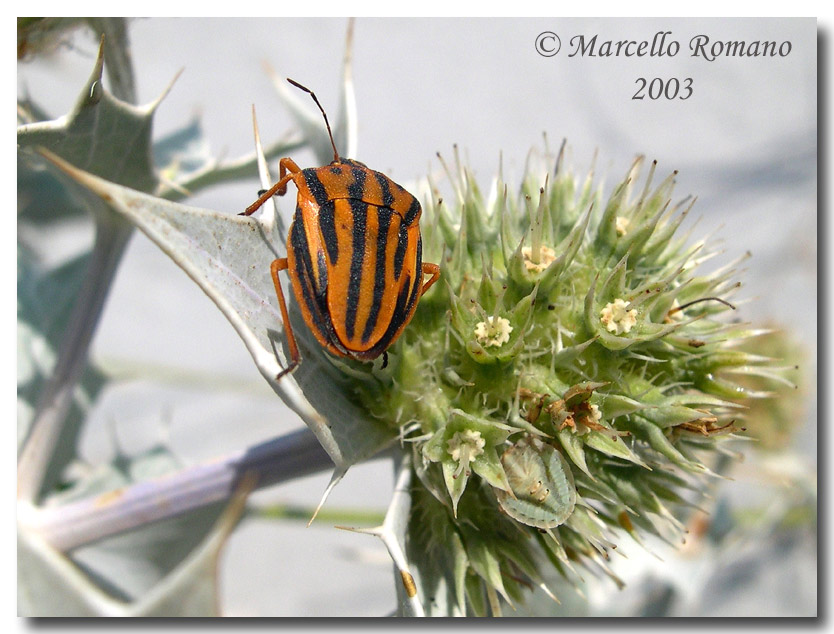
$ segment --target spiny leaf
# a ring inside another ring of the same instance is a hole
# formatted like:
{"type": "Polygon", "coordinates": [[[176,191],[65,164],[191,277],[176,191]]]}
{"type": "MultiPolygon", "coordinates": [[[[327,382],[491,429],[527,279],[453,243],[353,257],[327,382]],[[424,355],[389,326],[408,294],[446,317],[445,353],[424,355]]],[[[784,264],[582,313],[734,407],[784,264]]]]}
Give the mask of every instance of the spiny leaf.
{"type": "Polygon", "coordinates": [[[111,181],[145,192],[156,191],[159,182],[152,163],[151,148],[151,131],[153,114],[160,101],[139,108],[118,99],[105,90],[102,83],[102,73],[104,62],[104,46],[102,42],[94,68],[70,113],[55,120],[28,124],[19,127],[17,139],[20,148],[46,148],[77,167],[111,181]]]}
{"type": "Polygon", "coordinates": [[[85,573],[71,562],[65,555],[55,550],[31,531],[18,531],[18,613],[22,616],[106,616],[110,617],[149,616],[206,616],[217,615],[217,586],[216,579],[217,559],[222,548],[243,510],[245,497],[243,492],[236,497],[200,545],[185,560],[158,583],[140,601],[128,602],[115,598],[97,587],[85,573]]]}
{"type": "Polygon", "coordinates": [[[300,415],[319,439],[341,473],[354,463],[370,456],[392,441],[392,432],[366,419],[366,414],[351,402],[339,384],[341,377],[317,344],[301,320],[291,294],[289,299],[300,349],[304,360],[295,372],[276,382],[276,377],[286,364],[283,329],[268,265],[284,250],[282,237],[272,223],[190,207],[162,200],[106,181],[77,169],[52,155],[51,160],[75,180],[105,200],[113,211],[136,225],[192,277],[219,307],[243,340],[263,376],[292,409],[300,415]]]}
{"type": "MultiPolygon", "coordinates": [[[[112,595],[132,601],[139,600],[184,561],[206,536],[222,511],[222,505],[214,504],[186,514],[121,534],[72,550],[70,557],[75,564],[81,567],[100,588],[112,595]]],[[[109,463],[99,465],[86,473],[69,488],[49,498],[48,505],[53,508],[79,500],[96,497],[102,503],[126,486],[169,475],[184,466],[165,446],[158,445],[134,457],[118,452],[109,463]]]]}

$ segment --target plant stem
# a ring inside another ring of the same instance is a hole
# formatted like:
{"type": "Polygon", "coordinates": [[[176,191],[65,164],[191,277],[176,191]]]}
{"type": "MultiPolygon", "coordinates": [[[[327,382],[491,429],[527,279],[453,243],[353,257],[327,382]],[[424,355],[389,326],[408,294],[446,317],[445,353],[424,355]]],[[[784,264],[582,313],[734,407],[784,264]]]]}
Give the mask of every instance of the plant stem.
{"type": "Polygon", "coordinates": [[[329,457],[313,434],[307,428],[193,467],[186,468],[173,474],[135,484],[76,502],[43,509],[32,509],[29,516],[21,518],[28,528],[36,531],[57,550],[67,551],[99,539],[179,515],[188,511],[231,498],[243,477],[255,476],[258,488],[304,476],[333,466],[329,457]]]}
{"type": "Polygon", "coordinates": [[[63,338],[53,373],[45,387],[37,406],[30,433],[21,452],[18,463],[18,500],[35,504],[41,491],[47,469],[59,438],[79,380],[87,363],[89,348],[111,285],[112,280],[127,241],[132,233],[132,225],[112,214],[98,213],[96,217],[95,241],[88,270],[63,338]]]}
{"type": "MultiPolygon", "coordinates": [[[[211,164],[192,174],[185,180],[176,184],[180,189],[170,186],[165,187],[157,194],[162,198],[175,202],[182,200],[207,187],[216,185],[229,181],[255,177],[257,173],[257,155],[253,153],[230,161],[225,161],[218,164],[211,164]]],[[[280,156],[285,156],[306,144],[302,139],[277,140],[265,148],[264,155],[268,160],[280,156]]]]}

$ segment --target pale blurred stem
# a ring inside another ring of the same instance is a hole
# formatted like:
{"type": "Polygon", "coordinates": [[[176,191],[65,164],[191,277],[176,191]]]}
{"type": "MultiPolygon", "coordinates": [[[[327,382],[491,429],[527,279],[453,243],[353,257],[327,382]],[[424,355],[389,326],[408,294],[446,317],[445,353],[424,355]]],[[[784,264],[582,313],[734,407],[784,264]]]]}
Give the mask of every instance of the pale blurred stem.
{"type": "MultiPolygon", "coordinates": [[[[168,187],[159,193],[160,197],[175,202],[182,200],[202,189],[228,181],[239,180],[254,177],[257,173],[257,154],[252,154],[224,163],[211,165],[191,175],[188,179],[178,183],[179,189],[168,187]]],[[[264,149],[264,155],[268,160],[286,156],[295,150],[304,147],[306,143],[302,140],[289,141],[279,140],[264,149]]]]}
{"type": "MultiPolygon", "coordinates": [[[[18,463],[18,499],[31,504],[36,503],[74,396],[75,390],[87,363],[90,344],[94,334],[116,270],[133,227],[125,221],[111,214],[99,213],[95,216],[95,241],[84,283],[79,293],[58,353],[55,368],[40,397],[27,440],[22,449],[18,463]]],[[[135,88],[133,70],[127,45],[126,22],[121,18],[94,18],[89,21],[95,30],[110,36],[105,39],[106,54],[114,61],[108,65],[108,74],[115,96],[130,103],[135,103],[135,88]]]]}
{"type": "Polygon", "coordinates": [[[21,519],[28,528],[36,531],[57,550],[66,551],[108,536],[134,529],[208,505],[230,499],[242,479],[254,476],[257,488],[286,481],[333,467],[333,463],[316,438],[307,428],[296,432],[160,478],[136,483],[127,487],[82,500],[54,507],[33,510],[21,519]]]}
{"type": "Polygon", "coordinates": [[[406,552],[407,533],[411,516],[411,489],[413,477],[412,459],[410,453],[397,452],[393,454],[395,481],[394,492],[382,527],[383,533],[382,538],[388,549],[394,564],[394,581],[399,603],[398,612],[400,616],[411,617],[425,617],[425,610],[419,593],[409,597],[403,585],[403,572],[410,574],[408,556],[406,552]]]}
{"type": "Polygon", "coordinates": [[[87,362],[90,345],[121,256],[133,226],[111,214],[97,214],[94,245],[85,279],[76,301],[58,353],[55,368],[40,397],[29,433],[18,460],[18,499],[33,504],[37,501],[49,463],[53,455],[81,376],[87,362]]]}

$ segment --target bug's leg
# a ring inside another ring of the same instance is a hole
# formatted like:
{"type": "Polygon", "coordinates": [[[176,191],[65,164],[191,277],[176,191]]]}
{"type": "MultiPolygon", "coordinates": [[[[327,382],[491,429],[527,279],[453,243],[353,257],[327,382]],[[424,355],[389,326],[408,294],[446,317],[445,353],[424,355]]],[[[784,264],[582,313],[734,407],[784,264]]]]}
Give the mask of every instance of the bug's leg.
{"type": "Polygon", "coordinates": [[[289,180],[284,180],[287,173],[294,175],[302,171],[296,163],[290,158],[284,158],[279,161],[279,182],[284,181],[284,185],[276,188],[277,194],[282,197],[286,192],[286,185],[289,180]]]}
{"type": "Polygon", "coordinates": [[[252,214],[256,211],[270,198],[274,195],[283,196],[286,192],[288,183],[295,175],[301,171],[297,164],[290,158],[284,158],[279,161],[279,179],[271,188],[260,193],[259,198],[243,212],[238,215],[248,216],[252,214]]]}
{"type": "Polygon", "coordinates": [[[440,278],[440,268],[437,264],[427,263],[422,263],[422,275],[430,275],[432,276],[428,281],[424,283],[421,292],[421,296],[440,278]]]}
{"type": "Polygon", "coordinates": [[[298,349],[296,340],[292,329],[286,304],[278,275],[279,272],[288,268],[288,262],[287,258],[281,258],[274,260],[271,264],[271,274],[274,284],[281,312],[290,354],[290,364],[276,376],[276,380],[295,369],[300,361],[300,355],[298,349]]]}
{"type": "Polygon", "coordinates": [[[288,174],[282,178],[274,185],[270,189],[262,191],[258,199],[238,215],[245,216],[249,216],[255,212],[281,188],[286,192],[286,188],[287,182],[292,179],[293,174],[288,174]]]}

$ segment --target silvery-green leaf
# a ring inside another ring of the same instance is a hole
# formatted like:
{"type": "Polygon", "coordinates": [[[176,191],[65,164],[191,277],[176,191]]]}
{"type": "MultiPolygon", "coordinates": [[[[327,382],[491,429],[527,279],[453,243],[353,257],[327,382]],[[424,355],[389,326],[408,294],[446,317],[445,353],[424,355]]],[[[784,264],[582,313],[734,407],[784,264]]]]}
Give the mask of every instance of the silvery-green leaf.
{"type": "Polygon", "coordinates": [[[18,588],[18,616],[59,616],[63,617],[90,616],[115,616],[124,611],[124,605],[110,597],[96,586],[86,575],[61,553],[54,549],[32,532],[19,531],[17,544],[18,588]]]}
{"type": "Polygon", "coordinates": [[[593,479],[593,477],[588,468],[584,453],[584,446],[583,439],[571,429],[567,428],[558,431],[558,438],[568,456],[577,467],[593,479]]]}
{"type": "Polygon", "coordinates": [[[185,206],[160,199],[114,184],[77,169],[52,155],[50,159],[75,180],[100,196],[113,211],[137,226],[200,286],[230,321],[252,356],[260,372],[291,409],[298,413],[315,434],[336,465],[338,472],[343,473],[350,465],[375,453],[393,439],[392,432],[379,423],[366,420],[365,414],[348,399],[340,383],[342,377],[321,349],[301,319],[291,293],[287,293],[294,327],[303,360],[295,372],[275,380],[287,361],[284,350],[285,338],[269,269],[270,262],[284,253],[284,242],[274,223],[185,206]]]}
{"type": "Polygon", "coordinates": [[[467,552],[472,569],[486,582],[486,586],[487,592],[496,591],[502,595],[508,603],[512,604],[509,596],[504,586],[504,580],[501,573],[500,564],[497,553],[493,551],[485,541],[475,539],[468,542],[467,552]]]}
{"type": "Polygon", "coordinates": [[[96,33],[100,33],[104,48],[104,54],[107,59],[106,69],[109,82],[114,95],[118,98],[129,103],[136,103],[136,94],[133,67],[131,60],[127,22],[127,18],[117,17],[91,17],[86,20],[96,33]]]}
{"type": "Polygon", "coordinates": [[[44,224],[83,217],[89,212],[86,202],[73,185],[68,185],[43,165],[43,161],[24,153],[17,153],[17,197],[19,229],[18,240],[37,252],[41,244],[39,230],[45,229],[44,224]]]}
{"type": "Polygon", "coordinates": [[[188,123],[155,142],[152,149],[154,161],[160,168],[168,180],[181,179],[205,167],[213,162],[208,142],[203,133],[199,117],[194,117],[188,123]]]}
{"type": "Polygon", "coordinates": [[[673,463],[689,471],[696,472],[703,472],[707,469],[699,463],[690,460],[679,451],[667,437],[663,429],[644,419],[636,416],[628,419],[623,423],[624,427],[633,433],[635,437],[647,443],[653,449],[669,459],[673,463]]]}
{"type": "Polygon", "coordinates": [[[582,437],[583,442],[588,446],[610,456],[621,458],[648,468],[646,464],[635,454],[631,450],[620,437],[616,436],[613,437],[598,431],[592,430],[582,437]]]}
{"type": "Polygon", "coordinates": [[[662,404],[650,406],[642,410],[636,415],[644,419],[649,421],[658,427],[664,429],[690,422],[695,422],[701,419],[711,417],[710,412],[687,407],[679,405],[668,405],[662,404]]]}
{"type": "Polygon", "coordinates": [[[448,494],[451,500],[453,511],[456,513],[458,503],[468,483],[471,472],[469,468],[461,470],[459,470],[457,464],[449,460],[441,461],[441,466],[444,480],[448,494]]]}
{"type": "Polygon", "coordinates": [[[147,192],[154,191],[159,183],[151,158],[151,132],[153,115],[162,98],[146,106],[138,107],[117,99],[103,88],[102,75],[104,60],[104,47],[102,44],[93,70],[70,113],[55,120],[22,125],[17,128],[17,143],[20,148],[46,148],[78,168],[114,182],[147,192]]]}
{"type": "Polygon", "coordinates": [[[604,420],[612,420],[617,417],[626,415],[643,409],[646,405],[627,396],[614,393],[607,393],[602,395],[599,406],[604,420]]]}
{"type": "Polygon", "coordinates": [[[468,575],[466,578],[466,597],[471,607],[472,613],[477,616],[482,617],[487,615],[487,605],[484,587],[477,575],[468,575]]]}
{"type": "Polygon", "coordinates": [[[128,616],[144,617],[207,616],[220,616],[219,593],[217,581],[217,570],[221,551],[245,508],[247,491],[241,491],[235,496],[198,547],[191,551],[187,558],[138,601],[131,606],[128,616]]]}
{"type": "MultiPolygon", "coordinates": [[[[97,586],[112,596],[128,601],[139,600],[186,558],[207,534],[223,509],[221,505],[213,504],[174,518],[155,523],[130,532],[110,537],[72,550],[70,559],[85,572],[97,586]]],[[[111,463],[99,465],[67,489],[46,499],[45,505],[53,510],[74,501],[95,497],[100,505],[132,484],[144,482],[176,472],[183,466],[165,447],[157,446],[135,457],[117,454],[111,463]]]]}
{"type": "Polygon", "coordinates": [[[218,608],[216,574],[219,553],[243,510],[244,496],[239,494],[200,545],[181,563],[150,590],[142,599],[132,602],[113,597],[94,584],[88,575],[66,557],[37,536],[34,531],[18,531],[18,614],[22,616],[89,616],[127,617],[132,616],[216,616],[218,608]]]}

